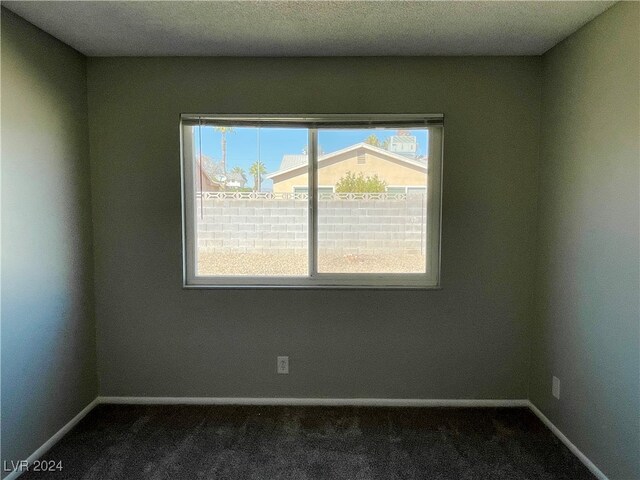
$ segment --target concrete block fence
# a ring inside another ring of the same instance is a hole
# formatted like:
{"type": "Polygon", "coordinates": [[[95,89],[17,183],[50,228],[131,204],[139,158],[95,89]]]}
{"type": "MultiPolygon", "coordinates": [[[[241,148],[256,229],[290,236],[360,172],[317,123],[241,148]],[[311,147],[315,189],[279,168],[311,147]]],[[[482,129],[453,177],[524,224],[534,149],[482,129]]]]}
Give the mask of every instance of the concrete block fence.
{"type": "MultiPolygon", "coordinates": [[[[356,199],[328,198],[326,194],[318,202],[318,238],[319,248],[328,254],[422,254],[425,250],[426,233],[425,214],[426,204],[424,195],[404,195],[393,198],[371,199],[356,199]]],[[[197,201],[197,218],[198,246],[210,252],[241,253],[306,253],[308,240],[308,201],[297,194],[295,198],[207,198],[197,201]]]]}

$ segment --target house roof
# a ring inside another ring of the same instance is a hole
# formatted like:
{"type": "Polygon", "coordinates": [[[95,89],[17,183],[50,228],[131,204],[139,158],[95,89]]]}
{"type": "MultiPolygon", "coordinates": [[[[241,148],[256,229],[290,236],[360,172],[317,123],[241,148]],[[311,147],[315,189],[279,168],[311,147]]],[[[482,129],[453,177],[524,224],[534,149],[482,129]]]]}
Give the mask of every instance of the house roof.
{"type": "Polygon", "coordinates": [[[224,185],[233,182],[237,182],[243,185],[248,180],[240,172],[229,171],[225,174],[222,168],[221,162],[219,162],[208,156],[203,154],[199,157],[201,158],[202,172],[208,179],[211,182],[218,185],[224,185]]]}
{"type": "Polygon", "coordinates": [[[227,178],[227,183],[232,182],[244,183],[248,180],[239,172],[229,171],[226,176],[227,178]]]}
{"type": "MultiPolygon", "coordinates": [[[[318,163],[321,163],[332,158],[350,151],[361,149],[369,150],[371,152],[415,167],[419,167],[426,170],[427,166],[427,161],[426,157],[421,158],[411,159],[405,156],[391,152],[385,149],[361,142],[337,151],[332,152],[318,157],[318,163]]],[[[272,179],[281,175],[306,167],[308,164],[308,156],[305,154],[287,154],[283,156],[279,170],[266,175],[266,178],[272,179]]]]}
{"type": "Polygon", "coordinates": [[[231,171],[232,172],[227,172],[227,177],[226,181],[227,185],[231,184],[232,183],[238,183],[243,186],[247,181],[246,177],[239,172],[235,172],[231,171]]]}
{"type": "Polygon", "coordinates": [[[211,182],[222,186],[225,183],[216,178],[223,174],[222,168],[219,162],[217,162],[213,159],[207,155],[201,154],[199,164],[203,173],[208,179],[211,182]]]}
{"type": "Polygon", "coordinates": [[[301,166],[307,165],[308,161],[308,156],[305,154],[285,154],[282,159],[280,167],[278,171],[287,170],[301,166]]]}

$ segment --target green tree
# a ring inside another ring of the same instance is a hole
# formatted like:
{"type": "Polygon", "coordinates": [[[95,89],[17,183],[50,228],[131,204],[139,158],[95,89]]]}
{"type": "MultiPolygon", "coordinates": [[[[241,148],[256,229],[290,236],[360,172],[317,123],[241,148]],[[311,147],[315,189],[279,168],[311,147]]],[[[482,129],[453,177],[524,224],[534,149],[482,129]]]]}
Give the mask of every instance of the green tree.
{"type": "Polygon", "coordinates": [[[376,134],[371,134],[365,139],[364,143],[368,144],[373,146],[380,147],[380,141],[376,134]]]}
{"type": "Polygon", "coordinates": [[[253,176],[254,180],[254,191],[259,192],[261,188],[262,175],[266,174],[266,168],[263,162],[259,161],[255,161],[251,166],[248,172],[253,176]]]}
{"type": "Polygon", "coordinates": [[[241,167],[240,166],[236,166],[232,168],[231,172],[234,173],[238,174],[244,179],[245,183],[247,179],[245,170],[241,167]]]}
{"type": "Polygon", "coordinates": [[[340,178],[336,184],[335,189],[335,193],[384,193],[386,190],[386,182],[382,180],[375,174],[372,176],[366,176],[362,173],[357,174],[348,171],[344,176],[340,178]]]}
{"type": "Polygon", "coordinates": [[[221,133],[221,143],[222,157],[221,164],[222,172],[226,175],[227,143],[226,136],[229,133],[233,133],[234,131],[233,127],[227,127],[222,126],[218,127],[214,127],[214,130],[221,133]]]}
{"type": "Polygon", "coordinates": [[[390,142],[390,138],[386,138],[382,143],[380,146],[381,146],[381,148],[388,150],[389,148],[390,142]]]}

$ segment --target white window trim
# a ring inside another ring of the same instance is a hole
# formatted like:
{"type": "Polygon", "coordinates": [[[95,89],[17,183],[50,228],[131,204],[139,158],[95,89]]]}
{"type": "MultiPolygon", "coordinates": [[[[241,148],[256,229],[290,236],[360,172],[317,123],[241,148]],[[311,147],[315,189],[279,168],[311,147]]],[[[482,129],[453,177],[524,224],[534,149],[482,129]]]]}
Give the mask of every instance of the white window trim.
{"type": "Polygon", "coordinates": [[[239,115],[204,115],[182,114],[180,123],[182,195],[183,287],[199,289],[216,288],[284,288],[411,289],[440,289],[442,159],[443,145],[443,114],[407,115],[274,115],[243,116],[239,115]],[[196,244],[195,200],[193,162],[185,162],[185,125],[194,125],[194,121],[205,122],[209,125],[220,124],[249,126],[272,125],[308,128],[309,140],[309,200],[309,262],[310,274],[306,276],[195,276],[196,244]],[[317,272],[317,259],[318,197],[315,193],[317,182],[317,143],[318,129],[312,127],[319,123],[326,129],[347,128],[408,128],[409,123],[414,128],[429,128],[429,158],[439,161],[429,161],[427,180],[427,222],[426,273],[377,274],[371,273],[358,274],[322,273],[317,272]]]}
{"type": "MultiPolygon", "coordinates": [[[[291,193],[298,193],[294,191],[296,190],[294,189],[301,189],[306,188],[308,194],[308,186],[302,185],[295,185],[291,187],[293,188],[291,193]]],[[[335,186],[331,185],[318,185],[318,189],[328,189],[330,188],[334,193],[335,191],[335,186]]]]}
{"type": "Polygon", "coordinates": [[[407,193],[409,188],[418,189],[423,189],[425,194],[426,192],[427,194],[427,186],[423,185],[388,185],[384,188],[386,188],[387,192],[389,188],[400,188],[404,189],[404,193],[407,193]]]}

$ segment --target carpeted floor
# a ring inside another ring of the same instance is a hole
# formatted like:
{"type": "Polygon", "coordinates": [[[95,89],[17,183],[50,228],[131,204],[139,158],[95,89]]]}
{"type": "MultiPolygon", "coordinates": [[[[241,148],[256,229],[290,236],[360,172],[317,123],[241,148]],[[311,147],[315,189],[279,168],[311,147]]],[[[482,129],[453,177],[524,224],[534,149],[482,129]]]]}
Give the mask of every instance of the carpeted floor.
{"type": "Polygon", "coordinates": [[[62,462],[63,471],[53,473],[26,472],[20,479],[29,480],[45,478],[82,480],[190,479],[295,480],[320,479],[339,480],[380,479],[479,480],[556,479],[577,480],[594,478],[580,462],[527,408],[390,408],[214,406],[151,406],[99,405],[42,458],[62,462]]]}

